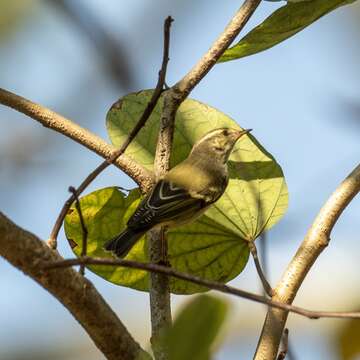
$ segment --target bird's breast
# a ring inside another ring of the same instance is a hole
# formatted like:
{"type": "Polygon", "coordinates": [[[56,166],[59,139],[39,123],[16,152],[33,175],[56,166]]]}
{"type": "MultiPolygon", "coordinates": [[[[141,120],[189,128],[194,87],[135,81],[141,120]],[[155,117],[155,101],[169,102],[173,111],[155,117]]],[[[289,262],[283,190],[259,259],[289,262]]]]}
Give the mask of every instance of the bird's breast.
{"type": "Polygon", "coordinates": [[[188,190],[193,197],[203,198],[207,202],[212,202],[217,200],[225,190],[228,180],[228,176],[227,167],[220,166],[216,166],[216,164],[192,163],[187,163],[185,160],[184,162],[175,167],[165,176],[165,180],[172,182],[178,186],[188,190]]]}

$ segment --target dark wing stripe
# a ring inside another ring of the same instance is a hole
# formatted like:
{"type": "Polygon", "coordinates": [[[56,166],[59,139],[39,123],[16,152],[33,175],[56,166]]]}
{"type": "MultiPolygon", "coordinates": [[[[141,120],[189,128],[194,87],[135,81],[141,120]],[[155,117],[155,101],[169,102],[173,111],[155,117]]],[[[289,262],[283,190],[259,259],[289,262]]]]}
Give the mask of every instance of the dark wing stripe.
{"type": "Polygon", "coordinates": [[[187,214],[192,212],[195,213],[203,207],[205,207],[204,200],[192,198],[190,194],[184,189],[165,181],[160,181],[148,196],[144,199],[127,223],[129,227],[140,229],[150,228],[160,223],[184,217],[187,214]]]}
{"type": "Polygon", "coordinates": [[[174,186],[170,183],[164,181],[160,181],[157,185],[148,199],[147,204],[151,209],[157,210],[161,208],[165,204],[174,200],[186,199],[191,198],[187,191],[181,188],[174,186]]]}
{"type": "Polygon", "coordinates": [[[182,202],[176,206],[169,207],[166,211],[160,214],[158,214],[158,218],[159,222],[164,222],[177,219],[186,218],[188,213],[189,214],[194,214],[198,211],[202,209],[204,207],[203,202],[202,200],[195,199],[191,199],[191,201],[188,201],[182,202]]]}

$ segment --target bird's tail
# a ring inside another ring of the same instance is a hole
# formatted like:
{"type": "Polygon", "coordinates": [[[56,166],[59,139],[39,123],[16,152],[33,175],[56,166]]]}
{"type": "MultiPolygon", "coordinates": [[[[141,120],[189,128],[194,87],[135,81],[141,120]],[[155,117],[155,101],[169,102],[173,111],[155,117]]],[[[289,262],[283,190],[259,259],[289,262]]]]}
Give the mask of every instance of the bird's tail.
{"type": "Polygon", "coordinates": [[[106,250],[111,251],[121,258],[124,258],[135,244],[137,241],[146,231],[142,230],[138,230],[129,228],[126,228],[123,232],[106,243],[104,247],[106,250]]]}

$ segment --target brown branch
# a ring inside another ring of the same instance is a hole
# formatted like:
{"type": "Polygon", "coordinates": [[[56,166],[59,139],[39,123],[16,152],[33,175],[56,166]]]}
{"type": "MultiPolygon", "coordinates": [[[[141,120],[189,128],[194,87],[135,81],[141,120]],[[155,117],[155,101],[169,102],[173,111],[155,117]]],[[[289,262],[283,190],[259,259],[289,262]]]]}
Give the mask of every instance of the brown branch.
{"type": "MultiPolygon", "coordinates": [[[[87,255],[87,244],[88,232],[87,228],[85,224],[85,220],[84,220],[79,199],[76,193],[76,189],[70,185],[69,190],[74,196],[75,198],[75,206],[80,220],[80,224],[82,229],[82,241],[81,256],[83,257],[87,255]]],[[[82,264],[79,269],[79,273],[84,276],[85,274],[85,265],[82,264]]]]}
{"type": "MultiPolygon", "coordinates": [[[[225,29],[203,57],[198,61],[191,71],[187,74],[176,84],[165,92],[163,97],[164,101],[160,122],[160,127],[155,157],[154,171],[157,179],[162,176],[168,171],[172,146],[176,112],[182,101],[184,101],[191,91],[210,70],[242,29],[262,0],[246,0],[231,20],[225,29]]],[[[164,327],[168,326],[171,320],[170,297],[168,278],[155,274],[151,274],[150,298],[152,319],[152,336],[156,337],[159,331],[164,327]],[[157,305],[161,303],[162,311],[157,305]],[[159,314],[156,309],[160,309],[159,314]]],[[[163,250],[167,248],[166,243],[166,238],[160,236],[160,232],[154,230],[150,236],[150,256],[151,262],[157,262],[163,254],[165,258],[161,260],[166,262],[166,255],[163,250]]],[[[166,355],[160,353],[155,353],[155,358],[158,360],[166,359],[166,355]]]]}
{"type": "MultiPolygon", "coordinates": [[[[22,113],[39,122],[44,126],[60,133],[84,146],[102,157],[106,159],[110,159],[116,148],[108,144],[101,138],[71,121],[49,109],[8,91],[0,88],[0,103],[22,113]]],[[[128,156],[124,154],[114,161],[114,165],[121,169],[128,175],[141,187],[143,191],[149,188],[152,184],[152,174],[147,170],[128,156]]]]}
{"type": "MultiPolygon", "coordinates": [[[[168,328],[171,324],[171,309],[169,283],[168,277],[160,274],[150,273],[150,301],[151,323],[152,332],[151,341],[153,352],[156,360],[167,360],[167,354],[161,342],[157,341],[163,328],[168,328]]],[[[160,127],[155,156],[154,165],[155,179],[158,180],[161,176],[165,174],[169,166],[169,160],[171,149],[173,129],[173,124],[164,123],[164,116],[162,116],[160,122],[160,127]],[[170,137],[170,142],[167,141],[170,137]]],[[[161,228],[152,230],[148,233],[149,245],[149,249],[150,261],[156,264],[167,260],[167,244],[165,230],[161,228]]],[[[170,28],[173,20],[170,16],[165,20],[164,29],[164,50],[163,63],[169,60],[170,34],[170,28]]],[[[164,100],[163,113],[166,112],[167,102],[168,101],[164,100]]],[[[163,80],[165,83],[165,76],[163,80]]]]}
{"type": "MultiPolygon", "coordinates": [[[[159,337],[164,329],[170,327],[172,322],[171,313],[171,304],[170,297],[169,278],[161,272],[150,272],[150,288],[149,293],[150,299],[151,321],[151,341],[153,353],[156,360],[164,360],[168,359],[167,353],[162,343],[158,341],[159,337]]],[[[165,237],[164,228],[150,230],[148,234],[149,244],[149,256],[152,264],[167,264],[167,252],[167,242],[165,237]]]]}
{"type": "Polygon", "coordinates": [[[191,282],[209,289],[216,290],[220,292],[233,295],[270,306],[274,308],[292,312],[306,317],[310,319],[329,318],[360,319],[360,312],[338,312],[316,311],[306,309],[277,301],[271,300],[267,297],[249,292],[226,285],[222,283],[205,279],[191,274],[180,272],[172,268],[165,266],[156,264],[139,262],[122,259],[96,258],[85,257],[81,258],[68,259],[60,261],[43,264],[44,271],[47,270],[56,269],[83,264],[88,265],[98,265],[117,266],[138,269],[162,274],[183,280],[191,282]]]}
{"type": "MultiPolygon", "coordinates": [[[[275,294],[272,300],[288,304],[292,303],[300,286],[317,258],[328,245],[330,238],[331,232],[336,222],[346,207],[357,194],[360,190],[360,165],[358,165],[344,181],[339,186],[331,196],[320,211],[302,243],[287,268],[280,281],[274,290],[275,294]]],[[[267,314],[255,356],[255,360],[264,359],[275,359],[288,315],[288,311],[270,308],[267,314]]]]}
{"type": "Polygon", "coordinates": [[[250,241],[248,244],[251,253],[255,264],[256,269],[262,284],[264,290],[267,295],[271,297],[273,296],[273,290],[268,282],[264,273],[261,266],[258,255],[257,250],[255,243],[250,241]]]}
{"type": "Polygon", "coordinates": [[[98,292],[91,282],[70,268],[52,271],[43,271],[43,264],[62,261],[63,259],[57,252],[52,250],[42,241],[34,235],[17,226],[0,212],[0,255],[17,268],[37,282],[65,306],[77,320],[107,359],[137,359],[140,354],[145,359],[150,359],[130,334],[114,312],[98,292]]]}
{"type": "MultiPolygon", "coordinates": [[[[102,163],[93,171],[87,176],[76,190],[76,195],[80,196],[81,194],[99,174],[115,161],[118,157],[122,155],[144,125],[154,109],[163,91],[165,79],[168,60],[167,52],[168,50],[164,49],[164,54],[161,69],[159,73],[158,80],[156,87],[149,102],[146,107],[142,115],[119,149],[114,152],[110,158],[102,163]]],[[[55,223],[49,238],[48,243],[51,248],[56,248],[57,242],[57,237],[65,217],[75,198],[73,193],[64,204],[55,223]]]]}

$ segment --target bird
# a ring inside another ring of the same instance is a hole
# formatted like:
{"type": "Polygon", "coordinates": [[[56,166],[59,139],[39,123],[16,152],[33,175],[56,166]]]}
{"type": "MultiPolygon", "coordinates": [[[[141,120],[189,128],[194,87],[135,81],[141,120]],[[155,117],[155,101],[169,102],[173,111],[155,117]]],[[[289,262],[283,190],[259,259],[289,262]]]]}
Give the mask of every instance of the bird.
{"type": "Polygon", "coordinates": [[[104,248],[120,258],[124,258],[139,239],[148,231],[156,226],[172,227],[186,224],[193,221],[201,215],[222,196],[228,184],[229,179],[227,162],[235,144],[240,137],[249,132],[253,129],[240,130],[232,128],[218,128],[207,133],[194,144],[190,153],[187,158],[174,167],[161,178],[157,182],[151,190],[140,203],[128,221],[125,230],[104,244],[104,248]]]}

